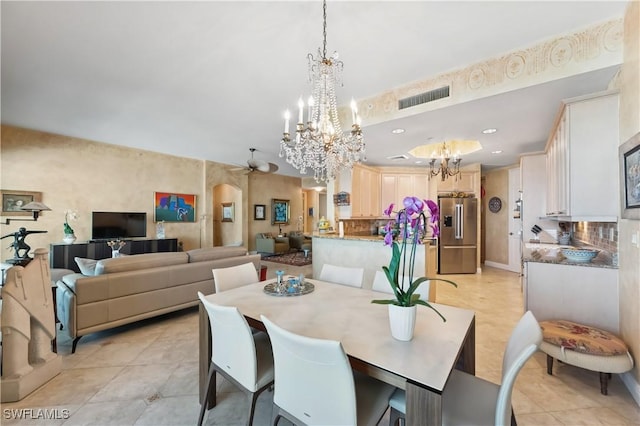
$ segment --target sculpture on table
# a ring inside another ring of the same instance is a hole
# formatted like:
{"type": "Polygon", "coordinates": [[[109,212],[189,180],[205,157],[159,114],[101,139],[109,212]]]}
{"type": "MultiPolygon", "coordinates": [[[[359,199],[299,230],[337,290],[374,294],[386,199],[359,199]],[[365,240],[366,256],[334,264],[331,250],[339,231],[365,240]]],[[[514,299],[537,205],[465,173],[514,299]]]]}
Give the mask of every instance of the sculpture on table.
{"type": "Polygon", "coordinates": [[[38,233],[45,233],[48,231],[39,231],[27,230],[22,226],[17,232],[11,233],[4,236],[0,237],[2,239],[10,237],[14,237],[14,241],[8,248],[14,248],[14,258],[7,260],[7,262],[16,265],[25,266],[32,260],[29,256],[29,252],[31,248],[24,240],[29,234],[38,233]]]}
{"type": "Polygon", "coordinates": [[[1,403],[19,401],[61,372],[61,359],[52,350],[51,342],[56,336],[48,256],[48,250],[39,247],[34,253],[34,257],[26,267],[14,266],[8,269],[6,273],[7,277],[2,292],[2,305],[1,320],[3,357],[2,362],[1,403]]]}

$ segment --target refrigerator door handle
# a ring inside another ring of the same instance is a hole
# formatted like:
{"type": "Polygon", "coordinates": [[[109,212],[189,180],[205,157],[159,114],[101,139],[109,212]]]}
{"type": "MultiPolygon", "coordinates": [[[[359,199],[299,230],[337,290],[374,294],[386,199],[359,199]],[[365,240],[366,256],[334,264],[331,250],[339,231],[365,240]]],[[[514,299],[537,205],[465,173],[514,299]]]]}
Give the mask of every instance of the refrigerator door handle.
{"type": "Polygon", "coordinates": [[[455,207],[455,239],[463,239],[463,220],[464,216],[463,215],[464,211],[463,208],[463,204],[456,204],[455,207]]]}

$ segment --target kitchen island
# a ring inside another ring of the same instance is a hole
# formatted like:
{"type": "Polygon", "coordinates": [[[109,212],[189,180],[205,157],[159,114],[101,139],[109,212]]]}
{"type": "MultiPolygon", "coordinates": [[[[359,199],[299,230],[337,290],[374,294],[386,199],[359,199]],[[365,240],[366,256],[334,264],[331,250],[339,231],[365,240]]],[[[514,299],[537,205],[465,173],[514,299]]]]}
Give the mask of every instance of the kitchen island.
{"type": "MultiPolygon", "coordinates": [[[[324,263],[348,267],[364,267],[363,288],[371,288],[376,271],[382,271],[382,266],[388,266],[391,256],[391,248],[383,244],[383,235],[346,235],[341,238],[336,234],[313,234],[313,277],[317,279],[324,263]]],[[[419,245],[416,249],[416,262],[414,272],[414,277],[427,276],[435,277],[437,270],[436,258],[437,254],[437,245],[431,244],[431,240],[427,240],[424,244],[419,245]]],[[[429,293],[429,301],[435,301],[436,293],[436,285],[431,285],[429,293]]]]}
{"type": "Polygon", "coordinates": [[[531,310],[538,321],[562,319],[603,329],[615,333],[619,333],[619,312],[618,271],[609,254],[603,251],[589,263],[569,262],[561,253],[561,246],[548,244],[528,244],[523,247],[523,280],[524,310],[531,310]]]}

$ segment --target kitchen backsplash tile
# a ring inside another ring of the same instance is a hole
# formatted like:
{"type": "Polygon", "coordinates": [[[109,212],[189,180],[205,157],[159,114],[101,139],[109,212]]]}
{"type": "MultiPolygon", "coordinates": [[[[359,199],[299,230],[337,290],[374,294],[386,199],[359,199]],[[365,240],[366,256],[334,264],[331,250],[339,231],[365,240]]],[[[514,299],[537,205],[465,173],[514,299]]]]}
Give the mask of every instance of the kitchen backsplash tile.
{"type": "Polygon", "coordinates": [[[385,225],[388,221],[381,219],[339,219],[344,222],[344,233],[347,235],[358,235],[362,236],[367,235],[377,235],[378,227],[385,225]]]}
{"type": "Polygon", "coordinates": [[[572,224],[573,228],[573,240],[610,252],[612,254],[617,253],[618,249],[618,223],[602,222],[575,222],[572,224]]]}

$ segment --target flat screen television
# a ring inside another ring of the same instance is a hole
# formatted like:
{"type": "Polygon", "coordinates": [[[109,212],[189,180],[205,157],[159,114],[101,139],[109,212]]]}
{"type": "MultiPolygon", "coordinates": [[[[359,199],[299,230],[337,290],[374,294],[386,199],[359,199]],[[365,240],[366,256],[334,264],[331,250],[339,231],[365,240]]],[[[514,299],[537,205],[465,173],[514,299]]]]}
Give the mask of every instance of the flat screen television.
{"type": "Polygon", "coordinates": [[[92,212],[92,239],[97,240],[101,240],[121,238],[127,238],[146,237],[146,213],[142,212],[92,212]]]}

